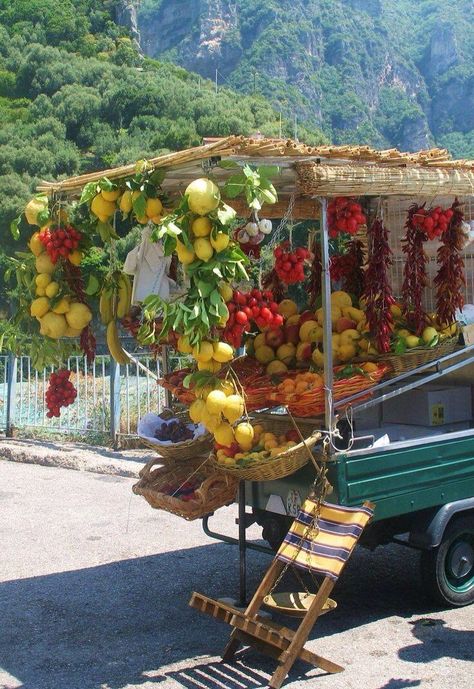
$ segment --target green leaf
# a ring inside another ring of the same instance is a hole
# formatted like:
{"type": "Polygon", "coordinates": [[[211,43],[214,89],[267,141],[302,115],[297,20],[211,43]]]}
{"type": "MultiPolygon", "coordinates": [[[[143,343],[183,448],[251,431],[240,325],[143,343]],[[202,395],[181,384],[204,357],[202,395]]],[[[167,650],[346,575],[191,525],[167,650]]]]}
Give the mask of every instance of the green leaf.
{"type": "Polygon", "coordinates": [[[236,211],[230,206],[224,203],[217,211],[217,216],[220,223],[225,226],[231,223],[236,217],[236,211]]]}
{"type": "Polygon", "coordinates": [[[98,185],[101,190],[106,191],[113,191],[117,189],[117,185],[111,181],[111,180],[106,177],[104,177],[99,180],[98,185]]]}
{"type": "Polygon", "coordinates": [[[157,186],[161,186],[161,185],[165,178],[166,173],[165,172],[163,168],[158,168],[150,175],[149,180],[153,185],[157,186]]]}
{"type": "Polygon", "coordinates": [[[143,193],[140,193],[133,201],[133,210],[137,218],[143,218],[146,214],[146,199],[143,193]]]}
{"type": "Polygon", "coordinates": [[[230,160],[226,159],[228,160],[221,160],[218,164],[218,166],[224,169],[233,169],[238,168],[240,167],[238,163],[236,161],[230,160]]]}
{"type": "Polygon", "coordinates": [[[279,174],[280,170],[281,169],[277,166],[273,165],[269,165],[269,166],[264,165],[262,166],[258,166],[257,170],[261,177],[266,177],[264,178],[273,177],[279,174]]]}
{"type": "Polygon", "coordinates": [[[228,180],[225,185],[224,190],[224,196],[231,199],[236,197],[244,191],[245,185],[243,182],[235,181],[228,180]]]}
{"type": "Polygon", "coordinates": [[[97,195],[97,182],[90,182],[85,185],[82,192],[79,202],[79,206],[90,201],[97,195]]]}
{"type": "Polygon", "coordinates": [[[189,389],[190,386],[192,381],[193,374],[188,374],[183,380],[183,387],[189,389]]]}
{"type": "Polygon", "coordinates": [[[396,343],[395,341],[394,353],[397,354],[402,354],[406,352],[407,350],[407,345],[404,339],[402,338],[397,338],[396,343]]]}
{"type": "Polygon", "coordinates": [[[20,225],[21,219],[21,214],[20,216],[14,219],[10,224],[10,229],[12,236],[14,240],[18,240],[20,236],[19,223],[20,225]]]}
{"type": "Polygon", "coordinates": [[[266,189],[260,189],[260,194],[265,203],[272,204],[274,204],[277,200],[275,196],[270,190],[266,189]]]}
{"type": "Polygon", "coordinates": [[[202,280],[199,280],[197,286],[199,293],[201,297],[205,298],[209,296],[213,290],[214,286],[211,284],[202,280]]]}
{"type": "Polygon", "coordinates": [[[95,276],[91,274],[89,277],[87,285],[85,289],[85,291],[88,296],[92,296],[96,294],[99,290],[100,286],[99,282],[95,276]]]}
{"type": "Polygon", "coordinates": [[[217,289],[215,289],[210,292],[210,303],[215,306],[216,306],[222,301],[223,301],[222,297],[220,293],[217,289]]]}

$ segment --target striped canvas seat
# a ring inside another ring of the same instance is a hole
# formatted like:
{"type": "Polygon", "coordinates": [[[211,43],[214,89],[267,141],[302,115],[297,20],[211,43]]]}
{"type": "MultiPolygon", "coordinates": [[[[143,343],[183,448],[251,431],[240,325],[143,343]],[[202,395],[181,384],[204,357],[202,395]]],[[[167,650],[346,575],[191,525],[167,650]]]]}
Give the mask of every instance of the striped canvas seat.
{"type": "Polygon", "coordinates": [[[316,529],[312,528],[318,504],[308,498],[303,505],[285,538],[276,556],[281,561],[286,562],[303,569],[329,577],[334,580],[338,578],[366,524],[373,514],[373,510],[365,505],[357,508],[343,507],[326,503],[322,503],[316,529]]]}

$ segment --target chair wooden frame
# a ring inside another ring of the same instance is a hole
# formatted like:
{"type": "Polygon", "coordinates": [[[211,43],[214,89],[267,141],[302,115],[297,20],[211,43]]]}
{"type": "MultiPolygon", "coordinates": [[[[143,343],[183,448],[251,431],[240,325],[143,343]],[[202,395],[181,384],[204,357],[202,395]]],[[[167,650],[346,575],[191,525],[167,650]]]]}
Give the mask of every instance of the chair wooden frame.
{"type": "MultiPolygon", "coordinates": [[[[324,577],[319,589],[296,631],[262,617],[258,614],[265,597],[270,591],[287,565],[285,562],[275,557],[244,612],[196,592],[192,594],[189,605],[233,627],[230,637],[222,655],[223,661],[231,661],[241,644],[249,645],[256,650],[277,660],[278,665],[269,683],[270,689],[279,689],[295,661],[300,659],[328,673],[337,673],[344,670],[342,666],[310,651],[304,647],[311,631],[318,618],[323,612],[324,606],[336,583],[337,579],[328,576],[324,577]]],[[[364,507],[374,508],[371,503],[365,502],[364,507]]]]}

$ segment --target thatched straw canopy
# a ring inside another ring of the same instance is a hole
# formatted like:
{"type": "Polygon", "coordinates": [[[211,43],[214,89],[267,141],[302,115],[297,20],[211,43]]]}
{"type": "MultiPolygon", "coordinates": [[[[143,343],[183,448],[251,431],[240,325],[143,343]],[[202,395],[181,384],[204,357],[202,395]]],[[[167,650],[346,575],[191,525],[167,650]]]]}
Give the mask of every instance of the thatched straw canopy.
{"type": "MultiPolygon", "coordinates": [[[[298,200],[304,205],[305,201],[300,197],[347,195],[403,195],[414,196],[453,195],[466,196],[474,193],[474,161],[452,159],[445,149],[432,149],[415,153],[401,152],[396,149],[378,151],[368,146],[310,146],[290,140],[230,136],[218,139],[207,139],[202,146],[162,155],[147,161],[154,168],[164,168],[167,172],[164,187],[170,194],[182,192],[190,181],[203,173],[203,169],[221,159],[232,159],[253,164],[277,164],[281,169],[275,184],[282,201],[295,192],[298,200]]],[[[97,181],[104,175],[113,180],[133,175],[136,167],[132,164],[55,182],[41,182],[38,191],[76,196],[86,183],[97,181]]],[[[233,172],[214,166],[213,171],[218,182],[223,182],[233,172]]],[[[314,218],[314,204],[311,202],[312,212],[314,218]]]]}

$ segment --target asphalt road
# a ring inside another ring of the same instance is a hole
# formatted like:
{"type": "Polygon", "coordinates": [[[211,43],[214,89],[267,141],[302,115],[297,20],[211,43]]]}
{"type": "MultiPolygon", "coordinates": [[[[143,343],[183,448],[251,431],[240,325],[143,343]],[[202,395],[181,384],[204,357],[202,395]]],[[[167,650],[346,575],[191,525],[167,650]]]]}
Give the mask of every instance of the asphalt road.
{"type": "MultiPolygon", "coordinates": [[[[69,470],[0,461],[0,688],[8,689],[255,689],[266,685],[274,662],[251,652],[243,652],[235,665],[219,663],[219,653],[227,638],[228,628],[188,607],[187,603],[192,589],[218,597],[236,595],[238,583],[238,554],[236,548],[206,538],[199,522],[188,523],[164,512],[152,510],[144,500],[131,494],[132,479],[83,473],[69,470]]],[[[347,667],[340,675],[326,676],[302,663],[296,664],[284,687],[326,689],[403,689],[408,686],[429,689],[473,689],[474,609],[437,610],[424,598],[418,578],[418,554],[393,546],[370,553],[361,549],[354,554],[334,592],[339,608],[316,623],[309,648],[347,667]]],[[[249,589],[254,589],[270,561],[267,555],[249,552],[249,589]]],[[[212,522],[215,529],[235,534],[234,507],[219,511],[212,522]]]]}

